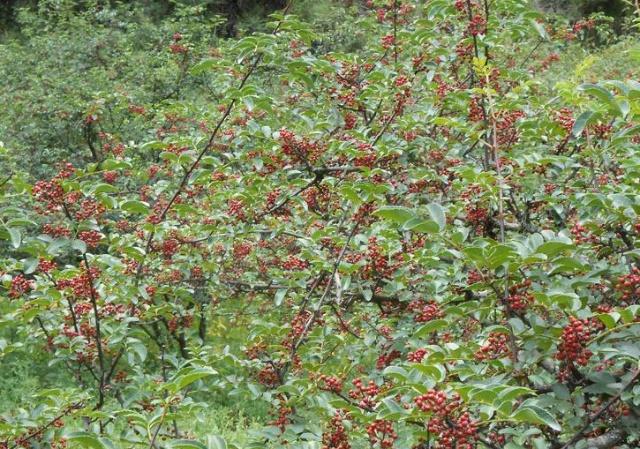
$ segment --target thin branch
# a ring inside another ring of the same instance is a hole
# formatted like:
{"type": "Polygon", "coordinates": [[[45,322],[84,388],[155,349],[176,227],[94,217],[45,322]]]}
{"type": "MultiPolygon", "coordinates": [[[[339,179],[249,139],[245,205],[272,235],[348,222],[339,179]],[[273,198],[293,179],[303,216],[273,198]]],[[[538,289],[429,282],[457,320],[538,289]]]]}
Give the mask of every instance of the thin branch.
{"type": "Polygon", "coordinates": [[[640,378],[640,369],[637,369],[629,381],[619,392],[603,405],[600,408],[595,414],[589,416],[586,422],[583,426],[561,449],[568,449],[581,440],[584,434],[588,431],[592,424],[605,414],[609,408],[619,401],[623,393],[635,384],[640,378]]]}

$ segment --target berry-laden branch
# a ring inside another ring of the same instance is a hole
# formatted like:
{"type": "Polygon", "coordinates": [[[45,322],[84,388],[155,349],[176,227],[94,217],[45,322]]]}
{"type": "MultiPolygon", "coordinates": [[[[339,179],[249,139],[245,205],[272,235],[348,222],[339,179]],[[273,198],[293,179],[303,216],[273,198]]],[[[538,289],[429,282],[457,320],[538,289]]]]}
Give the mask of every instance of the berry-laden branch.
{"type": "Polygon", "coordinates": [[[5,446],[9,449],[15,449],[19,447],[26,447],[27,442],[41,434],[48,429],[56,424],[59,420],[73,412],[75,410],[77,410],[83,407],[83,402],[76,402],[68,406],[60,413],[42,426],[37,427],[29,433],[23,437],[18,437],[14,439],[14,443],[12,446],[8,446],[9,441],[5,441],[5,446]]]}
{"type": "Polygon", "coordinates": [[[598,420],[610,407],[620,400],[622,394],[636,383],[640,378],[640,369],[637,369],[627,384],[613,397],[603,405],[600,408],[595,414],[589,416],[586,422],[580,430],[566,443],[560,449],[569,449],[579,441],[581,440],[583,436],[594,422],[598,420]]]}
{"type": "MultiPolygon", "coordinates": [[[[205,146],[198,154],[195,160],[187,170],[183,176],[176,190],[167,204],[158,216],[158,222],[163,222],[168,213],[188,183],[193,173],[200,163],[203,157],[214,147],[214,143],[221,129],[233,110],[237,102],[237,98],[233,98],[224,111],[224,112],[218,121],[205,146]]],[[[146,259],[150,251],[155,232],[153,229],[149,234],[146,243],[143,258],[138,265],[136,275],[136,283],[139,283],[144,267],[146,259]]],[[[255,71],[262,60],[263,54],[257,54],[254,58],[253,62],[242,78],[237,88],[238,90],[242,90],[250,77],[255,71]]],[[[277,34],[281,27],[284,20],[284,17],[277,24],[272,34],[277,34]]],[[[283,11],[283,15],[287,14],[293,4],[293,0],[290,0],[283,11]]]]}
{"type": "Polygon", "coordinates": [[[106,376],[105,367],[105,363],[104,352],[102,346],[102,339],[100,319],[100,315],[98,309],[97,300],[94,287],[94,280],[91,271],[86,253],[83,253],[83,258],[87,272],[87,281],[90,294],[90,298],[94,315],[96,333],[95,337],[100,369],[99,386],[99,400],[95,407],[96,410],[100,409],[104,403],[105,374],[106,376]]]}

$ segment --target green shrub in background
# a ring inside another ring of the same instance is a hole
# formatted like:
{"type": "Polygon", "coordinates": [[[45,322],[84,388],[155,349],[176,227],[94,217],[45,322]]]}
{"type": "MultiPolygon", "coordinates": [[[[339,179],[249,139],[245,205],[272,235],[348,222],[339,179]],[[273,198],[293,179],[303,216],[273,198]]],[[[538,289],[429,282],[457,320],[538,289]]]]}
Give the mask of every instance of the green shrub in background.
{"type": "MultiPolygon", "coordinates": [[[[208,54],[215,54],[223,29],[227,26],[225,18],[211,13],[212,2],[199,4],[171,3],[171,8],[140,2],[118,6],[97,6],[95,2],[41,1],[36,8],[18,10],[15,17],[18,34],[9,34],[0,44],[0,74],[4,87],[0,92],[0,102],[13,105],[0,116],[0,135],[6,146],[21,154],[27,171],[38,176],[51,170],[51,162],[64,159],[74,162],[96,160],[101,152],[97,136],[101,133],[136,141],[147,137],[144,122],[163,117],[155,117],[156,109],[172,104],[179,111],[182,102],[187,101],[191,108],[203,106],[222,95],[205,75],[192,76],[190,67],[208,54]],[[172,53],[169,47],[176,32],[181,34],[188,49],[187,53],[172,53]],[[130,108],[142,111],[137,117],[131,117],[130,108]],[[90,119],[93,115],[101,117],[97,122],[90,119]]],[[[354,50],[363,44],[363,32],[341,22],[343,8],[333,6],[327,1],[299,3],[295,8],[308,20],[315,21],[324,37],[316,43],[319,51],[342,49],[354,50]]],[[[270,10],[263,5],[250,8],[248,2],[242,8],[244,19],[234,26],[241,34],[263,27],[264,14],[270,10]]]]}
{"type": "Polygon", "coordinates": [[[155,106],[161,103],[178,102],[187,98],[205,98],[210,94],[205,90],[201,79],[196,79],[188,74],[188,67],[214,47],[217,40],[216,31],[220,24],[219,18],[203,16],[201,8],[182,8],[171,19],[157,23],[150,20],[138,9],[96,9],[74,14],[65,9],[56,14],[50,12],[22,10],[18,17],[22,36],[4,42],[0,47],[0,75],[4,81],[0,102],[13,105],[0,116],[0,132],[6,146],[23,154],[32,166],[33,173],[42,173],[53,160],[88,161],[96,158],[100,150],[97,137],[98,133],[107,133],[116,137],[125,135],[134,140],[142,139],[140,123],[154,114],[155,106]],[[189,53],[173,54],[167,49],[174,33],[183,33],[189,44],[189,53]],[[145,112],[132,119],[129,107],[143,107],[145,112]],[[92,122],[91,115],[100,116],[100,120],[92,122]]]}

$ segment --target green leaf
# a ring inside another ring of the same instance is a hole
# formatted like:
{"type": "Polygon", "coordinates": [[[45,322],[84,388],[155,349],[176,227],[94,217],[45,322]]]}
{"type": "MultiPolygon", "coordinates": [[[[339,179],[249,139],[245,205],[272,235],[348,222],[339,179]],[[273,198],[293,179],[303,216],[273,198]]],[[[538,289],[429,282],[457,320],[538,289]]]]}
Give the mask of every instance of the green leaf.
{"type": "Polygon", "coordinates": [[[561,427],[554,417],[547,411],[535,405],[524,405],[517,409],[511,416],[515,421],[536,424],[542,424],[547,426],[556,431],[560,431],[561,427]]]}
{"type": "Polygon", "coordinates": [[[394,399],[390,397],[385,397],[382,401],[386,407],[387,411],[380,413],[379,417],[383,419],[391,419],[395,418],[396,419],[408,413],[408,411],[398,404],[394,399]]]}
{"type": "Polygon", "coordinates": [[[288,290],[289,289],[278,289],[275,294],[274,301],[274,302],[276,306],[280,306],[282,304],[288,290]]]}
{"type": "Polygon", "coordinates": [[[133,350],[139,358],[140,362],[144,362],[146,360],[148,351],[146,345],[142,342],[136,339],[130,338],[128,344],[129,348],[133,350]]]}
{"type": "Polygon", "coordinates": [[[398,206],[387,206],[380,208],[373,213],[375,215],[394,222],[399,224],[403,224],[415,217],[415,213],[411,210],[407,208],[398,206]]]}
{"type": "Polygon", "coordinates": [[[436,233],[440,231],[440,226],[435,221],[429,220],[424,220],[418,217],[415,217],[404,224],[403,228],[410,231],[426,233],[436,233]]]}
{"type": "Polygon", "coordinates": [[[118,188],[110,184],[103,183],[99,183],[93,190],[94,195],[95,194],[102,193],[110,193],[117,192],[118,188]]]}
{"type": "Polygon", "coordinates": [[[544,254],[548,256],[553,256],[557,254],[566,250],[573,249],[574,245],[565,242],[555,241],[550,241],[544,243],[537,248],[535,252],[544,254]]]}
{"type": "Polygon", "coordinates": [[[615,327],[618,320],[620,319],[621,315],[617,313],[613,312],[611,313],[600,314],[596,317],[608,328],[606,329],[611,329],[615,327]]]}
{"type": "Polygon", "coordinates": [[[83,448],[104,449],[108,449],[109,446],[105,444],[101,438],[94,434],[86,432],[75,432],[65,436],[66,440],[71,442],[78,443],[83,448]]]}
{"type": "Polygon", "coordinates": [[[502,401],[511,401],[516,398],[525,395],[534,393],[534,390],[525,387],[515,386],[509,386],[501,391],[498,395],[498,399],[502,401]]]}
{"type": "Polygon", "coordinates": [[[432,379],[436,382],[442,382],[446,377],[446,372],[445,368],[441,365],[437,364],[417,364],[414,368],[432,379]]]}
{"type": "Polygon", "coordinates": [[[624,113],[620,106],[611,92],[603,87],[595,84],[584,84],[580,86],[579,85],[579,89],[588,94],[598,99],[601,103],[605,105],[613,112],[618,115],[624,115],[624,113]]]}
{"type": "Polygon", "coordinates": [[[531,23],[538,34],[542,40],[547,41],[549,40],[549,36],[544,25],[545,24],[540,23],[536,20],[532,19],[531,23]]]}
{"type": "Polygon", "coordinates": [[[489,268],[494,269],[504,264],[505,262],[510,261],[517,255],[516,251],[512,247],[505,245],[499,244],[490,248],[488,252],[488,256],[486,261],[489,268]]]}
{"type": "Polygon", "coordinates": [[[575,122],[572,130],[572,134],[574,137],[578,137],[581,135],[585,128],[592,120],[595,115],[594,111],[585,111],[577,118],[575,122]]]}
{"type": "Polygon", "coordinates": [[[433,320],[428,322],[422,326],[412,335],[416,338],[420,338],[430,334],[438,330],[446,328],[450,324],[446,320],[442,319],[433,320]]]}
{"type": "Polygon", "coordinates": [[[175,440],[168,443],[168,447],[172,449],[209,449],[205,445],[197,441],[191,440],[175,440]]]}
{"type": "Polygon", "coordinates": [[[72,239],[74,240],[71,240],[71,248],[76,250],[80,252],[80,253],[84,253],[87,251],[87,247],[85,242],[81,240],[76,239],[72,239]]]}
{"type": "Polygon", "coordinates": [[[200,367],[198,368],[189,369],[186,374],[182,374],[177,377],[172,381],[168,383],[166,387],[171,391],[177,392],[185,388],[195,382],[205,377],[217,374],[218,372],[209,367],[200,367]]]}
{"type": "Polygon", "coordinates": [[[445,212],[443,208],[440,204],[432,203],[426,206],[431,217],[438,225],[441,231],[445,229],[446,223],[446,217],[445,212]]]}
{"type": "Polygon", "coordinates": [[[393,378],[395,378],[403,382],[407,380],[409,375],[405,369],[401,367],[392,365],[384,369],[383,375],[393,378]]]}
{"type": "Polygon", "coordinates": [[[595,84],[586,83],[579,86],[578,89],[588,94],[593,96],[606,103],[610,103],[613,98],[612,93],[603,87],[595,84]]]}
{"type": "Polygon", "coordinates": [[[208,435],[207,438],[207,449],[227,449],[227,444],[225,440],[225,439],[220,436],[216,435],[208,435]]]}
{"type": "Polygon", "coordinates": [[[124,211],[132,213],[136,213],[146,215],[149,213],[149,208],[147,204],[141,201],[133,200],[129,200],[122,203],[120,207],[124,211]]]}
{"type": "Polygon", "coordinates": [[[212,59],[206,59],[197,63],[191,67],[190,72],[193,76],[199,75],[211,69],[212,68],[216,65],[216,60],[212,59]]]}
{"type": "Polygon", "coordinates": [[[16,228],[6,227],[7,230],[9,234],[12,245],[15,249],[19,248],[22,241],[22,235],[20,230],[16,228]]]}

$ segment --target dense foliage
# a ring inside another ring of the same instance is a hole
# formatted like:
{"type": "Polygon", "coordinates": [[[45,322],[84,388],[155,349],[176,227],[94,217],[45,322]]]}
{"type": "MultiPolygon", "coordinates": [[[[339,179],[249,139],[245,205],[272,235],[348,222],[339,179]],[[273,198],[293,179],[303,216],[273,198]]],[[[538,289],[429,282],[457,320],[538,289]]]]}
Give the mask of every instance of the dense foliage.
{"type": "MultiPolygon", "coordinates": [[[[79,11],[45,2],[49,9],[19,13],[24,36],[0,47],[0,57],[25,61],[0,68],[9,88],[1,94],[8,110],[0,124],[6,137],[0,153],[5,170],[0,177],[0,356],[5,367],[27,359],[46,372],[46,388],[0,415],[0,448],[288,448],[547,449],[637,447],[640,440],[640,195],[640,82],[634,65],[610,67],[614,80],[583,83],[580,77],[596,59],[588,59],[553,87],[548,75],[582,45],[592,47],[611,25],[600,16],[571,23],[541,15],[524,0],[371,0],[328,7],[323,20],[304,22],[315,6],[287,4],[262,31],[234,39],[222,39],[216,30],[225,23],[198,6],[180,7],[166,20],[154,23],[135,8],[103,7],[79,11]],[[242,410],[268,410],[251,434],[228,441],[204,426],[202,419],[222,398],[242,410]]],[[[629,61],[638,60],[638,47],[629,47],[629,61]]]]}

